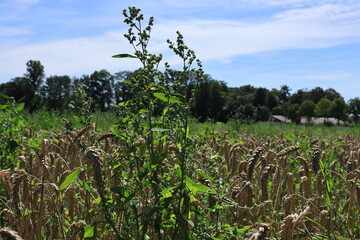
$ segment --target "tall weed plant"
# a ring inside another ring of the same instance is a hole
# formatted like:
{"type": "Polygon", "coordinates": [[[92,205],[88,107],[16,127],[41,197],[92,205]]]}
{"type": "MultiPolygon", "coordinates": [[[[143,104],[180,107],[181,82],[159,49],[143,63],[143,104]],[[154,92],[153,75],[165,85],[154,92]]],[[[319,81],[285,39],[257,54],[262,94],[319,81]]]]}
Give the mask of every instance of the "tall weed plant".
{"type": "Polygon", "coordinates": [[[176,42],[168,41],[169,47],[182,61],[183,65],[180,71],[171,70],[169,63],[165,63],[165,72],[160,72],[158,68],[162,60],[162,55],[151,54],[148,50],[150,36],[154,20],[152,16],[144,26],[144,17],[138,8],[131,7],[123,12],[125,18],[124,22],[130,26],[125,36],[134,49],[134,54],[117,54],[113,58],[135,58],[141,62],[141,66],[130,80],[125,82],[132,86],[133,96],[130,100],[118,104],[119,123],[113,128],[113,132],[121,141],[121,149],[108,164],[113,173],[111,180],[104,188],[98,188],[102,208],[105,213],[107,222],[118,239],[146,239],[150,236],[155,236],[159,239],[192,239],[194,235],[195,223],[191,220],[196,213],[191,210],[191,202],[198,191],[209,192],[209,188],[204,185],[196,184],[192,179],[192,174],[195,170],[190,157],[193,144],[192,140],[189,136],[190,106],[193,100],[193,93],[196,89],[196,85],[192,84],[189,90],[189,81],[194,78],[201,82],[203,72],[199,61],[193,51],[186,46],[182,35],[178,31],[176,42]],[[122,221],[116,221],[117,210],[123,217],[122,221]],[[172,76],[170,81],[168,76],[172,76]]]}
{"type": "Polygon", "coordinates": [[[16,166],[16,153],[18,152],[20,143],[22,142],[25,130],[25,122],[23,117],[20,113],[24,107],[24,103],[19,104],[15,102],[14,98],[3,95],[1,97],[6,99],[4,104],[0,105],[0,158],[0,169],[4,169],[9,168],[13,170],[16,166]]]}

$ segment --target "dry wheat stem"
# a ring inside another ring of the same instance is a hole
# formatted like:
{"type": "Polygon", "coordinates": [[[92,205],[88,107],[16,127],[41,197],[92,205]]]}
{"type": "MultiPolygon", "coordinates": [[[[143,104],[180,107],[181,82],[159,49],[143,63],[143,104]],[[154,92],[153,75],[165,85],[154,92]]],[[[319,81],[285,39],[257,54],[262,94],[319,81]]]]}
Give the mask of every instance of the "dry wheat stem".
{"type": "Polygon", "coordinates": [[[20,237],[17,232],[12,230],[8,228],[1,228],[0,231],[0,236],[6,240],[22,240],[24,239],[20,237]]]}

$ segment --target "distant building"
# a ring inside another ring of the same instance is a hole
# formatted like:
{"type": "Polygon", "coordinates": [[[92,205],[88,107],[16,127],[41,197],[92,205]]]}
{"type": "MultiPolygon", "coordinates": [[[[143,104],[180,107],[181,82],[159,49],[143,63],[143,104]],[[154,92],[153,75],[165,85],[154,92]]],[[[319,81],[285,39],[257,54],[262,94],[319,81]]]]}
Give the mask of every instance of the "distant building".
{"type": "MultiPolygon", "coordinates": [[[[336,125],[338,124],[342,125],[346,124],[342,121],[340,120],[339,122],[336,118],[316,117],[311,117],[309,123],[316,124],[325,124],[327,123],[332,125],[336,125]]],[[[280,115],[271,115],[269,121],[277,123],[291,123],[291,120],[284,116],[280,115]]],[[[301,117],[300,122],[302,124],[307,124],[308,122],[308,118],[306,117],[301,117]]]]}
{"type": "Polygon", "coordinates": [[[271,115],[270,117],[270,121],[277,123],[291,123],[291,120],[284,116],[280,115],[271,115]]]}
{"type": "MultiPolygon", "coordinates": [[[[329,123],[333,125],[337,125],[338,124],[343,125],[344,123],[343,121],[339,121],[335,118],[317,117],[312,117],[309,122],[315,124],[322,124],[329,123]]],[[[308,122],[308,118],[305,117],[301,117],[300,123],[303,124],[309,123],[308,122]]]]}

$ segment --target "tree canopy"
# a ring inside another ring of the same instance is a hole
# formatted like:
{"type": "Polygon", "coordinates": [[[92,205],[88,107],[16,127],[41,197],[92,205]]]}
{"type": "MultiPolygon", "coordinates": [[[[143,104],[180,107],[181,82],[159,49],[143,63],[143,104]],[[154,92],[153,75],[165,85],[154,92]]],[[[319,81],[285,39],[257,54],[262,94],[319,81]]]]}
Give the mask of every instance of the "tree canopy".
{"type": "MultiPolygon", "coordinates": [[[[340,93],[331,88],[325,89],[318,87],[309,90],[300,89],[291,94],[290,86],[283,85],[278,89],[274,88],[270,90],[265,88],[248,85],[237,87],[228,87],[225,82],[216,80],[206,73],[202,82],[190,73],[185,76],[178,76],[182,72],[171,68],[166,72],[164,81],[170,82],[176,79],[184,79],[172,89],[185,96],[191,96],[192,91],[198,84],[198,89],[191,109],[194,117],[201,121],[213,120],[225,122],[232,118],[245,119],[253,121],[267,121],[272,114],[286,116],[294,122],[300,122],[300,117],[304,116],[308,118],[315,117],[334,117],[339,120],[344,120],[348,117],[355,123],[359,122],[360,106],[360,101],[358,97],[350,100],[347,105],[340,93]]],[[[26,71],[22,77],[16,77],[11,80],[0,85],[0,93],[5,95],[12,96],[15,100],[24,102],[30,112],[43,107],[62,111],[67,108],[70,101],[76,100],[74,94],[80,85],[91,100],[91,110],[106,111],[114,107],[119,103],[130,100],[141,90],[130,84],[132,78],[141,78],[141,69],[134,71],[122,71],[112,74],[104,69],[96,71],[90,74],[71,78],[67,75],[61,76],[49,76],[45,78],[45,69],[41,62],[36,60],[29,60],[26,64],[26,71]]]]}

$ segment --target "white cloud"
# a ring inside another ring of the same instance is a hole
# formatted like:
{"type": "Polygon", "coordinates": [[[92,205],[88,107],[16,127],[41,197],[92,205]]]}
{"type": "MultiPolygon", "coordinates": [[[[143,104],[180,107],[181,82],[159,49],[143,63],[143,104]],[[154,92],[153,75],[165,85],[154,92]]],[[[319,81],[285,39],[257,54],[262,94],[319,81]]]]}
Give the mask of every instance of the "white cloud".
{"type": "MultiPolygon", "coordinates": [[[[19,12],[24,10],[41,2],[43,0],[5,0],[0,3],[0,7],[4,10],[8,11],[12,12],[13,11],[19,12]]],[[[8,15],[9,12],[7,12],[8,15]]]]}
{"type": "Polygon", "coordinates": [[[30,34],[32,32],[24,28],[18,27],[8,27],[0,26],[0,37],[7,37],[11,36],[16,35],[30,34]]]}
{"type": "Polygon", "coordinates": [[[32,7],[41,2],[43,0],[2,0],[0,3],[0,21],[4,20],[7,21],[17,20],[29,14],[30,13],[26,13],[27,10],[32,7]]]}
{"type": "Polygon", "coordinates": [[[360,16],[360,2],[356,5],[329,4],[327,4],[306,8],[297,8],[282,12],[275,15],[275,18],[282,19],[290,21],[340,21],[350,20],[356,18],[357,20],[360,16]]]}
{"type": "Polygon", "coordinates": [[[185,35],[185,40],[191,48],[198,52],[201,58],[214,60],[212,59],[224,60],[239,55],[286,49],[322,48],[342,44],[360,41],[360,21],[347,22],[327,20],[319,21],[317,19],[299,18],[294,17],[299,13],[292,15],[290,11],[286,15],[280,16],[270,20],[258,23],[244,23],[237,21],[222,21],[200,20],[176,22],[166,22],[155,27],[155,32],[157,36],[162,36],[167,35],[177,29],[185,35]]]}
{"type": "MultiPolygon", "coordinates": [[[[238,55],[251,54],[286,49],[317,48],[329,47],[360,40],[360,22],[355,21],[345,24],[341,21],[333,22],[333,18],[325,18],[321,21],[306,16],[312,16],[311,12],[321,12],[324,16],[328,12],[332,13],[335,6],[329,5],[322,8],[316,8],[304,10],[288,11],[268,21],[253,23],[244,23],[236,21],[193,20],[185,21],[169,21],[157,23],[153,29],[151,44],[152,48],[156,53],[165,52],[165,58],[172,63],[176,63],[175,58],[167,52],[166,39],[176,40],[175,30],[179,30],[184,36],[185,41],[191,49],[195,50],[199,58],[204,61],[209,60],[227,61],[238,55]],[[304,18],[299,17],[300,11],[307,11],[304,18]]],[[[2,71],[13,75],[24,72],[24,68],[19,69],[19,61],[25,64],[26,60],[35,59],[40,60],[45,65],[47,74],[80,74],[103,68],[124,70],[138,66],[133,61],[125,60],[111,59],[110,56],[121,51],[126,52],[133,51],[122,35],[126,31],[120,32],[110,32],[97,37],[81,38],[49,42],[26,46],[17,46],[2,52],[0,56],[0,63],[6,68],[2,71]]],[[[343,9],[336,14],[349,14],[343,9]]]]}
{"type": "Polygon", "coordinates": [[[19,73],[25,73],[25,63],[29,60],[40,60],[45,67],[45,71],[47,75],[59,75],[66,74],[72,76],[80,76],[83,74],[89,74],[96,70],[106,69],[111,70],[118,71],[130,69],[134,69],[139,66],[138,62],[133,59],[117,59],[111,58],[111,56],[120,53],[132,51],[123,39],[122,34],[110,32],[98,37],[74,39],[50,42],[33,45],[17,47],[11,49],[0,54],[0,63],[5,65],[1,72],[3,76],[19,76],[19,73]]]}
{"type": "Polygon", "coordinates": [[[358,0],[251,0],[250,2],[264,6],[277,6],[296,7],[306,7],[320,5],[335,3],[339,3],[350,4],[355,2],[358,0]]]}
{"type": "MultiPolygon", "coordinates": [[[[156,53],[164,53],[164,60],[169,62],[173,67],[179,61],[167,48],[166,39],[176,40],[175,30],[179,30],[184,36],[185,43],[196,52],[198,57],[203,61],[218,61],[224,63],[230,62],[235,56],[288,49],[302,49],[321,48],[360,41],[360,5],[358,1],[350,5],[345,3],[353,1],[331,0],[327,1],[323,0],[316,1],[310,0],[252,0],[253,3],[263,4],[264,6],[277,5],[292,6],[287,10],[278,12],[272,17],[255,22],[235,20],[213,20],[203,19],[199,16],[180,21],[162,20],[156,22],[153,29],[150,45],[152,51],[156,53]]],[[[4,45],[0,48],[1,81],[8,81],[4,77],[15,77],[25,72],[25,63],[30,59],[39,60],[44,64],[47,75],[59,75],[66,74],[72,76],[79,76],[83,74],[89,74],[95,70],[106,69],[112,72],[133,69],[141,66],[136,59],[114,59],[110,56],[119,53],[133,53],[132,49],[122,35],[127,31],[123,29],[117,32],[113,31],[97,36],[42,42],[30,45],[19,43],[4,45]]],[[[28,34],[25,28],[9,28],[1,34],[16,35],[17,41],[20,34],[28,34]]],[[[186,4],[193,4],[197,6],[210,3],[203,1],[186,2],[186,4]]],[[[103,22],[105,29],[108,16],[103,19],[98,19],[95,23],[103,22]]],[[[27,7],[38,2],[28,0],[27,7]]],[[[78,21],[85,21],[92,26],[88,17],[78,21]]],[[[225,0],[223,3],[230,7],[231,2],[225,0]]],[[[71,19],[71,24],[79,24],[75,20],[71,19]]],[[[317,80],[322,80],[319,75],[317,80]]],[[[328,79],[326,75],[322,79],[328,79]]]]}
{"type": "Polygon", "coordinates": [[[306,77],[309,79],[311,79],[325,81],[339,81],[345,79],[347,79],[353,77],[353,74],[352,74],[348,72],[335,72],[332,74],[328,74],[330,73],[317,75],[311,76],[306,77]]]}

